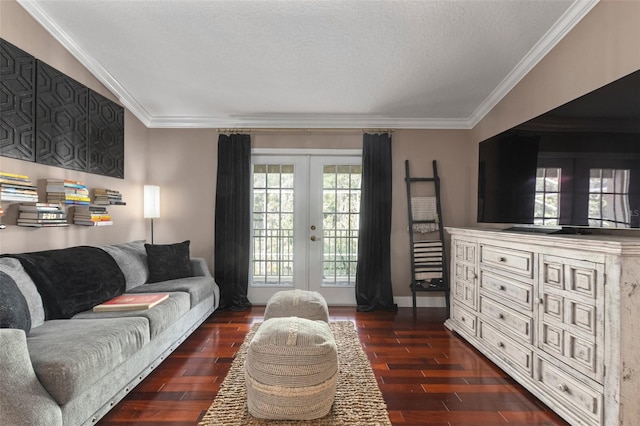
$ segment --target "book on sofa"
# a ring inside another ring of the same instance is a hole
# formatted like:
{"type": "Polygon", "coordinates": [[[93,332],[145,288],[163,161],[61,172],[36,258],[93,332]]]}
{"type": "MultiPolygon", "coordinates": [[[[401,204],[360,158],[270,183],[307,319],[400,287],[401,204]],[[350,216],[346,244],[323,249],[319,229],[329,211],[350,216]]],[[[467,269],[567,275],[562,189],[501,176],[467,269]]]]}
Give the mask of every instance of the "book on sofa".
{"type": "Polygon", "coordinates": [[[139,310],[150,309],[168,298],[168,293],[160,293],[158,294],[131,294],[121,295],[107,301],[94,307],[92,311],[96,312],[120,311],[135,310],[139,310]]]}

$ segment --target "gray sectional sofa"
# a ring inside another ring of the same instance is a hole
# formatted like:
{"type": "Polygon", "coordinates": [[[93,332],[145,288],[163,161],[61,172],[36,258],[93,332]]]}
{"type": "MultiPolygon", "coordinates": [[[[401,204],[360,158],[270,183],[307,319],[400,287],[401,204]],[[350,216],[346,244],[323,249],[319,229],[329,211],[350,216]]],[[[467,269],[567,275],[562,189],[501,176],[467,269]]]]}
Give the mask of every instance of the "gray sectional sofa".
{"type": "MultiPolygon", "coordinates": [[[[0,335],[0,423],[4,425],[93,425],[156,367],[218,307],[219,289],[211,275],[204,259],[188,257],[188,241],[186,261],[177,267],[161,257],[156,259],[142,241],[96,247],[84,246],[0,257],[0,307],[4,316],[0,335]],[[147,310],[111,312],[93,312],[92,306],[123,293],[169,293],[169,299],[147,310]],[[172,274],[181,268],[187,268],[189,273],[179,273],[179,278],[162,280],[162,274],[172,274]]],[[[164,256],[171,255],[177,246],[183,258],[185,245],[152,246],[163,248],[164,256]]]]}

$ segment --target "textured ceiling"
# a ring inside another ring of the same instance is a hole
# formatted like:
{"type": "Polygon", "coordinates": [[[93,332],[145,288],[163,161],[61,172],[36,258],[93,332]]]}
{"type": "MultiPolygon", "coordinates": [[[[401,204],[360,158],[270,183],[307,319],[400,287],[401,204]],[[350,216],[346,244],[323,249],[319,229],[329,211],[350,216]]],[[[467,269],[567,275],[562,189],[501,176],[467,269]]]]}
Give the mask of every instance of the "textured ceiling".
{"type": "Polygon", "coordinates": [[[20,4],[78,58],[91,71],[148,127],[296,128],[472,128],[595,4],[597,0],[465,0],[453,1],[365,0],[211,1],[171,0],[141,1],[89,0],[19,0],[20,4]]]}

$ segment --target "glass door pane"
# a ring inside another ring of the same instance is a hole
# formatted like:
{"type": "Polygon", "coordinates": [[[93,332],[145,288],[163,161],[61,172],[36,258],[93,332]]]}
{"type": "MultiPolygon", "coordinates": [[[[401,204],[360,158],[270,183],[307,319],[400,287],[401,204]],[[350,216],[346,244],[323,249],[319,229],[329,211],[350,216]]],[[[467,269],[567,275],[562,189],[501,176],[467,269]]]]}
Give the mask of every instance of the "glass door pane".
{"type": "Polygon", "coordinates": [[[355,305],[355,278],[356,274],[362,173],[361,157],[312,157],[310,167],[310,211],[309,280],[310,289],[319,292],[333,305],[355,305]]]}

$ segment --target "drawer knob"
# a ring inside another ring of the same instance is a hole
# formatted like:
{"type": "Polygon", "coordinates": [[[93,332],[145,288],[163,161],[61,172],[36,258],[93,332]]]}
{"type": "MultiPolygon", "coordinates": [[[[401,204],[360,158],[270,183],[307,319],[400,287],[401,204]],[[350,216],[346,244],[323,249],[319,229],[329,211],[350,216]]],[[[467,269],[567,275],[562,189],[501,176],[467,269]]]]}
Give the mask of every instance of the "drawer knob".
{"type": "Polygon", "coordinates": [[[506,262],[507,260],[507,258],[505,257],[499,257],[498,260],[500,262],[506,262]]]}
{"type": "Polygon", "coordinates": [[[499,315],[498,313],[498,318],[502,320],[502,319],[506,318],[504,316],[504,314],[500,313],[499,315]]]}
{"type": "Polygon", "coordinates": [[[505,344],[503,342],[499,342],[497,346],[500,348],[504,349],[505,348],[505,344]]]}
{"type": "Polygon", "coordinates": [[[558,387],[559,390],[564,393],[568,393],[569,389],[567,385],[565,384],[560,384],[558,387]]]}
{"type": "Polygon", "coordinates": [[[538,303],[542,305],[543,303],[544,305],[544,299],[542,298],[538,298],[538,303]]]}
{"type": "Polygon", "coordinates": [[[506,289],[507,288],[503,285],[499,285],[498,289],[501,291],[505,291],[506,289]]]}
{"type": "Polygon", "coordinates": [[[465,316],[464,318],[463,316],[461,319],[462,322],[465,322],[466,320],[465,316]]]}

